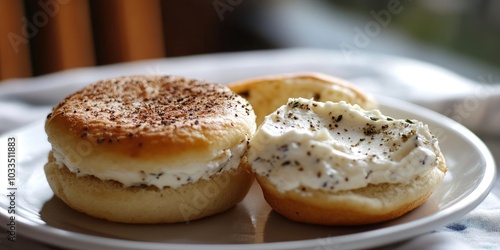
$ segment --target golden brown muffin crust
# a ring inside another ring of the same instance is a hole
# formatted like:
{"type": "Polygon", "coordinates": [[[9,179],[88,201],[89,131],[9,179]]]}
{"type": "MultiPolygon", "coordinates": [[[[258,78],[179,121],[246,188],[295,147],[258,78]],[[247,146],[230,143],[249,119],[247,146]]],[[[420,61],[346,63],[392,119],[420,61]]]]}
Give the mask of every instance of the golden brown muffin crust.
{"type": "MultiPolygon", "coordinates": [[[[93,158],[107,158],[111,155],[118,156],[126,163],[126,158],[138,160],[153,159],[167,163],[177,162],[181,158],[191,158],[194,153],[200,161],[211,159],[214,151],[229,148],[243,141],[253,134],[255,127],[253,110],[248,102],[234,93],[225,86],[181,77],[167,76],[129,76],[105,80],[92,84],[69,96],[56,106],[46,119],[46,132],[54,149],[66,156],[67,147],[75,149],[82,143],[91,144],[91,153],[85,156],[87,161],[93,158]]],[[[124,169],[135,169],[134,164],[121,164],[124,169]]],[[[89,164],[83,168],[96,168],[98,164],[89,164]]]]}

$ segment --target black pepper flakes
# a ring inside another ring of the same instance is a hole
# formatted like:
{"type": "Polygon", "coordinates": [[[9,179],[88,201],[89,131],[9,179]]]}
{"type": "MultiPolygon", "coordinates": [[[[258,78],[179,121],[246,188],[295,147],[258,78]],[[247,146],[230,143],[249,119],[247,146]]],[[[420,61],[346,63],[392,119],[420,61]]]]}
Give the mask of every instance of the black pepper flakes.
{"type": "Polygon", "coordinates": [[[339,115],[336,120],[336,122],[340,122],[342,120],[343,116],[341,115],[339,115]]]}
{"type": "Polygon", "coordinates": [[[365,179],[368,179],[369,177],[373,172],[372,170],[369,170],[366,176],[365,175],[365,179]]]}
{"type": "Polygon", "coordinates": [[[289,161],[285,161],[280,165],[283,166],[287,166],[291,164],[291,162],[289,161]]]}
{"type": "Polygon", "coordinates": [[[365,127],[363,129],[364,134],[367,136],[371,136],[371,135],[380,133],[381,132],[377,129],[376,129],[375,125],[367,123],[365,127]]]}
{"type": "Polygon", "coordinates": [[[83,131],[80,136],[82,138],[86,137],[88,134],[86,131],[83,131]]]}

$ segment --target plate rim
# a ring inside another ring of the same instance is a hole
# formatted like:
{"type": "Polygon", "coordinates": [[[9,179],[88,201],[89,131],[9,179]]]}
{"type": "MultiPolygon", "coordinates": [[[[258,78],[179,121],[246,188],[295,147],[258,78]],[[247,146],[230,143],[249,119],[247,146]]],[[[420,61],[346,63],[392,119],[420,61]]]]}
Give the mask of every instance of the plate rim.
{"type": "MultiPolygon", "coordinates": [[[[483,176],[478,185],[468,195],[463,197],[454,204],[435,213],[419,219],[401,224],[353,234],[312,239],[281,242],[230,244],[176,243],[147,242],[90,235],[61,229],[44,224],[37,224],[27,218],[16,216],[19,231],[23,231],[23,236],[47,244],[65,247],[69,245],[73,247],[86,247],[90,246],[123,249],[191,249],[203,246],[206,250],[215,249],[272,249],[284,249],[313,248],[318,246],[321,240],[332,246],[343,246],[348,244],[349,248],[373,247],[392,243],[428,232],[451,221],[451,217],[463,216],[479,205],[489,194],[494,184],[496,176],[496,165],[493,156],[488,148],[480,138],[467,128],[452,119],[424,107],[395,98],[384,96],[375,96],[380,105],[380,109],[384,114],[387,108],[399,111],[425,116],[428,120],[441,125],[447,129],[455,131],[462,139],[467,141],[478,150],[485,163],[483,176]],[[390,243],[383,237],[388,235],[392,236],[390,243]],[[356,242],[350,238],[357,239],[363,237],[364,241],[356,242]],[[369,246],[362,243],[370,240],[369,246]],[[75,246],[75,243],[83,245],[75,246]],[[48,236],[52,241],[48,240],[48,236]]],[[[1,135],[2,141],[8,135],[21,133],[34,126],[40,125],[41,120],[31,124],[1,135]]],[[[5,223],[9,218],[5,210],[1,207],[0,212],[3,229],[5,223]]]]}

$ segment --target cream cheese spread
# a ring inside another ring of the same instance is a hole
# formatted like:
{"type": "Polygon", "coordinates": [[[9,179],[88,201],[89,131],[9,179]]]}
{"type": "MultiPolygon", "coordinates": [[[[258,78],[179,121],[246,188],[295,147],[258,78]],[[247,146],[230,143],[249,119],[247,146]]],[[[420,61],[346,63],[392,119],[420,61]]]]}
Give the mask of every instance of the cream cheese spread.
{"type": "Polygon", "coordinates": [[[267,177],[277,188],[281,192],[303,188],[308,188],[331,191],[350,190],[365,187],[370,184],[393,183],[407,183],[412,179],[438,166],[440,151],[437,138],[430,132],[427,125],[415,120],[407,119],[395,119],[384,115],[378,110],[364,110],[357,105],[352,105],[342,101],[338,103],[328,102],[324,103],[302,98],[290,98],[288,103],[266,117],[264,122],[251,140],[248,157],[253,169],[257,174],[267,177]]]}
{"type": "Polygon", "coordinates": [[[242,157],[245,153],[247,149],[247,139],[233,147],[222,150],[214,154],[214,158],[208,162],[198,162],[194,161],[190,164],[179,166],[170,166],[160,171],[152,173],[141,171],[107,170],[98,172],[84,169],[70,164],[66,161],[64,156],[52,148],[52,151],[57,164],[61,167],[65,166],[72,172],[79,176],[91,175],[103,180],[114,180],[120,182],[126,187],[144,185],[153,185],[159,188],[169,187],[176,188],[182,185],[195,182],[201,179],[208,180],[212,175],[221,173],[238,167],[242,157]]]}

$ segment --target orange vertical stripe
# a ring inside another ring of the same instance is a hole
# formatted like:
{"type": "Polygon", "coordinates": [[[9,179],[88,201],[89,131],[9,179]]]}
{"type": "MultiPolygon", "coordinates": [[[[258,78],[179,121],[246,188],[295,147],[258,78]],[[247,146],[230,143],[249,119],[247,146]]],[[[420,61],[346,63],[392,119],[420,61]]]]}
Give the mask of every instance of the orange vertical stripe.
{"type": "Polygon", "coordinates": [[[24,10],[23,1],[17,0],[4,0],[0,2],[0,79],[4,79],[22,77],[27,77],[31,76],[31,64],[29,46],[29,38],[23,35],[23,24],[22,19],[24,15],[24,10]]]}

